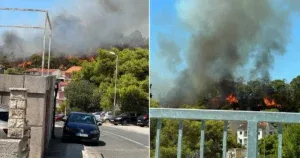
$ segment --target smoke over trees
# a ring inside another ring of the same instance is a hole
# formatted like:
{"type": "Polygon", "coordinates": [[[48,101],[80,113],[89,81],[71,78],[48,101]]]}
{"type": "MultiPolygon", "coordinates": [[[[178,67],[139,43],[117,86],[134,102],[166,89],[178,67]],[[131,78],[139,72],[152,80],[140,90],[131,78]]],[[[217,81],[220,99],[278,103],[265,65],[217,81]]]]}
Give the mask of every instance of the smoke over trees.
{"type": "MultiPolygon", "coordinates": [[[[177,10],[181,23],[191,35],[188,50],[184,53],[187,66],[179,75],[175,81],[174,88],[170,89],[166,97],[162,102],[173,106],[177,106],[183,103],[189,104],[197,102],[200,96],[205,95],[207,91],[213,89],[215,84],[225,80],[234,80],[241,75],[243,77],[252,79],[259,78],[266,80],[270,80],[269,71],[272,67],[274,60],[274,55],[281,55],[285,53],[286,46],[289,41],[291,25],[289,15],[300,10],[300,3],[294,0],[286,1],[281,0],[277,1],[267,0],[259,1],[237,0],[226,1],[220,0],[192,0],[188,1],[180,0],[177,4],[177,10]],[[245,69],[251,63],[251,68],[245,69]]],[[[166,43],[163,47],[160,48],[161,56],[168,61],[178,61],[179,55],[175,49],[174,53],[169,51],[177,47],[166,43]],[[168,47],[172,46],[172,49],[168,47]]],[[[159,42],[164,43],[163,38],[160,38],[159,42]]],[[[225,86],[221,91],[228,91],[225,86]]]]}
{"type": "MultiPolygon", "coordinates": [[[[71,54],[86,52],[91,49],[95,49],[99,47],[123,46],[134,47],[148,45],[147,41],[149,20],[148,19],[148,12],[149,4],[148,0],[138,1],[140,0],[129,0],[125,1],[119,0],[90,0],[88,4],[83,0],[76,0],[69,6],[65,6],[64,11],[51,10],[49,11],[53,29],[52,36],[52,50],[55,52],[63,52],[71,54]]],[[[4,54],[9,55],[12,51],[18,57],[29,56],[34,53],[41,52],[42,50],[42,45],[43,33],[38,33],[24,36],[24,37],[14,32],[4,32],[0,39],[0,56],[4,54]]],[[[43,24],[44,20],[40,22],[43,24]]]]}

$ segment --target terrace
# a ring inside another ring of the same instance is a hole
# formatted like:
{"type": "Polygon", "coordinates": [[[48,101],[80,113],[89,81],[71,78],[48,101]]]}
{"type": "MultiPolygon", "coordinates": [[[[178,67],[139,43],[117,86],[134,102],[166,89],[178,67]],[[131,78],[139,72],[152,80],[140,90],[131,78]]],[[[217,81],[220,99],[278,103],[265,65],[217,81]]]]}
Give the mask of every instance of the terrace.
{"type": "Polygon", "coordinates": [[[283,124],[288,123],[300,123],[300,113],[271,112],[255,111],[243,111],[221,110],[206,110],[184,109],[162,108],[150,108],[150,117],[153,119],[157,119],[156,132],[155,153],[155,157],[158,158],[160,157],[160,134],[162,126],[162,119],[173,119],[178,120],[179,124],[178,131],[177,156],[178,158],[182,158],[182,149],[183,125],[183,120],[201,120],[201,129],[198,131],[201,132],[200,145],[200,152],[199,154],[200,158],[204,157],[205,128],[205,120],[213,120],[224,121],[223,136],[223,140],[222,157],[226,158],[227,148],[227,137],[228,121],[245,121],[248,123],[247,130],[248,141],[247,142],[247,158],[257,158],[259,153],[258,152],[258,123],[263,122],[278,123],[278,158],[282,158],[282,138],[283,124]]]}

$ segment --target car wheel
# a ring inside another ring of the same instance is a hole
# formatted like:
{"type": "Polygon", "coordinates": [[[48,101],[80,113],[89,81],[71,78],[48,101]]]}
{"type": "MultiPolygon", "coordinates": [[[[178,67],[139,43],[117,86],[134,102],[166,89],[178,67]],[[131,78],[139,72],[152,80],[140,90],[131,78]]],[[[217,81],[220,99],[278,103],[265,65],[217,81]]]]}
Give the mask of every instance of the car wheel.
{"type": "Polygon", "coordinates": [[[140,127],[144,127],[144,125],[140,125],[140,127]]]}
{"type": "Polygon", "coordinates": [[[122,123],[122,125],[127,125],[127,120],[123,120],[122,123]]]}

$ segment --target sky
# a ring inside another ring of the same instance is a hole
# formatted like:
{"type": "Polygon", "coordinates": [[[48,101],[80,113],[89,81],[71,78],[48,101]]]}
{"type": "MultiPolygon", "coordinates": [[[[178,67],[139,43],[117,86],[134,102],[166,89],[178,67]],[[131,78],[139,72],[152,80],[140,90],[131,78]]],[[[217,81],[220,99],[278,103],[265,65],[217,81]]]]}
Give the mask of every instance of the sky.
{"type": "MultiPolygon", "coordinates": [[[[26,12],[10,11],[6,11],[0,10],[0,24],[3,25],[22,25],[39,26],[43,26],[44,22],[44,14],[40,12],[26,12]]],[[[37,9],[48,10],[51,17],[51,13],[52,13],[58,9],[62,9],[69,0],[62,1],[56,0],[48,0],[44,1],[38,0],[32,0],[28,1],[20,0],[1,0],[0,3],[0,8],[24,8],[37,9]],[[62,7],[57,7],[57,6],[61,6],[62,7]]],[[[11,29],[9,28],[1,28],[0,31],[7,30],[11,29]]],[[[19,32],[24,29],[18,29],[18,33],[19,32]]]]}
{"type": "MultiPolygon", "coordinates": [[[[171,87],[173,83],[173,79],[177,76],[178,72],[172,72],[167,68],[168,64],[161,56],[159,53],[158,42],[158,38],[157,38],[160,33],[167,34],[169,38],[180,44],[181,50],[180,56],[183,57],[184,52],[187,47],[189,37],[189,33],[179,24],[180,20],[177,13],[176,8],[176,0],[172,1],[151,0],[150,5],[150,14],[151,12],[150,21],[150,53],[150,70],[151,82],[153,85],[153,91],[160,91],[163,86],[167,88],[171,87]]],[[[287,52],[283,55],[275,56],[275,59],[273,67],[270,71],[271,79],[285,79],[288,83],[294,78],[299,75],[300,75],[300,71],[298,69],[300,66],[299,58],[300,60],[300,14],[291,16],[292,25],[290,42],[286,48],[287,52]]],[[[184,61],[182,65],[178,65],[178,69],[180,70],[184,69],[185,65],[184,61]]]]}
{"type": "MultiPolygon", "coordinates": [[[[100,45],[106,45],[110,44],[114,45],[119,43],[122,35],[126,38],[136,38],[133,40],[140,40],[142,35],[144,39],[149,37],[149,5],[148,0],[141,1],[137,0],[108,0],[89,0],[88,3],[84,0],[0,0],[0,8],[23,8],[47,10],[49,14],[52,25],[52,48],[60,52],[77,53],[81,53],[89,50],[94,49],[100,45]]],[[[18,56],[23,52],[23,54],[29,55],[42,49],[42,45],[37,42],[40,41],[42,43],[43,33],[43,29],[0,28],[0,45],[3,45],[4,41],[2,37],[10,37],[2,33],[6,31],[16,33],[16,37],[20,37],[19,48],[13,48],[16,49],[22,49],[20,50],[14,50],[18,56]]],[[[45,14],[41,12],[15,11],[7,11],[0,10],[0,25],[20,25],[44,27],[45,19],[45,14]]],[[[49,36],[46,36],[46,42],[47,40],[49,36]]],[[[132,40],[126,40],[132,43],[132,40]]]]}

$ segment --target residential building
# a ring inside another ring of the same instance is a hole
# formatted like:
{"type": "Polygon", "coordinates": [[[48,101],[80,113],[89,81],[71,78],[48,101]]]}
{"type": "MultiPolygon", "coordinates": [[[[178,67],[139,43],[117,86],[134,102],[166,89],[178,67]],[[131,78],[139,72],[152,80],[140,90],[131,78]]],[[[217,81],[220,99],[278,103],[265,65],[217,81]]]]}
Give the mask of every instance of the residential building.
{"type": "Polygon", "coordinates": [[[80,66],[73,66],[71,67],[67,70],[65,72],[65,79],[67,80],[71,80],[74,73],[75,72],[77,72],[81,70],[83,68],[80,66]]]}
{"type": "Polygon", "coordinates": [[[4,74],[5,67],[2,65],[0,65],[0,74],[4,74]]]}
{"type": "MultiPolygon", "coordinates": [[[[45,76],[46,75],[48,74],[48,69],[41,70],[43,69],[41,68],[32,68],[27,70],[26,69],[25,74],[34,75],[42,75],[42,70],[45,76]]],[[[57,77],[61,76],[61,71],[58,69],[49,69],[49,75],[53,75],[57,77]]]]}
{"type": "Polygon", "coordinates": [[[60,104],[64,102],[66,99],[65,95],[64,91],[65,93],[65,88],[68,84],[68,82],[59,82],[58,91],[56,101],[56,105],[57,107],[61,105],[60,104]]]}
{"type": "MultiPolygon", "coordinates": [[[[275,127],[269,123],[265,122],[260,122],[258,125],[258,140],[262,139],[264,137],[269,134],[274,134],[276,131],[275,127]]],[[[247,135],[248,137],[247,128],[247,123],[241,123],[237,131],[237,142],[246,147],[247,145],[247,139],[248,141],[247,135]]]]}

